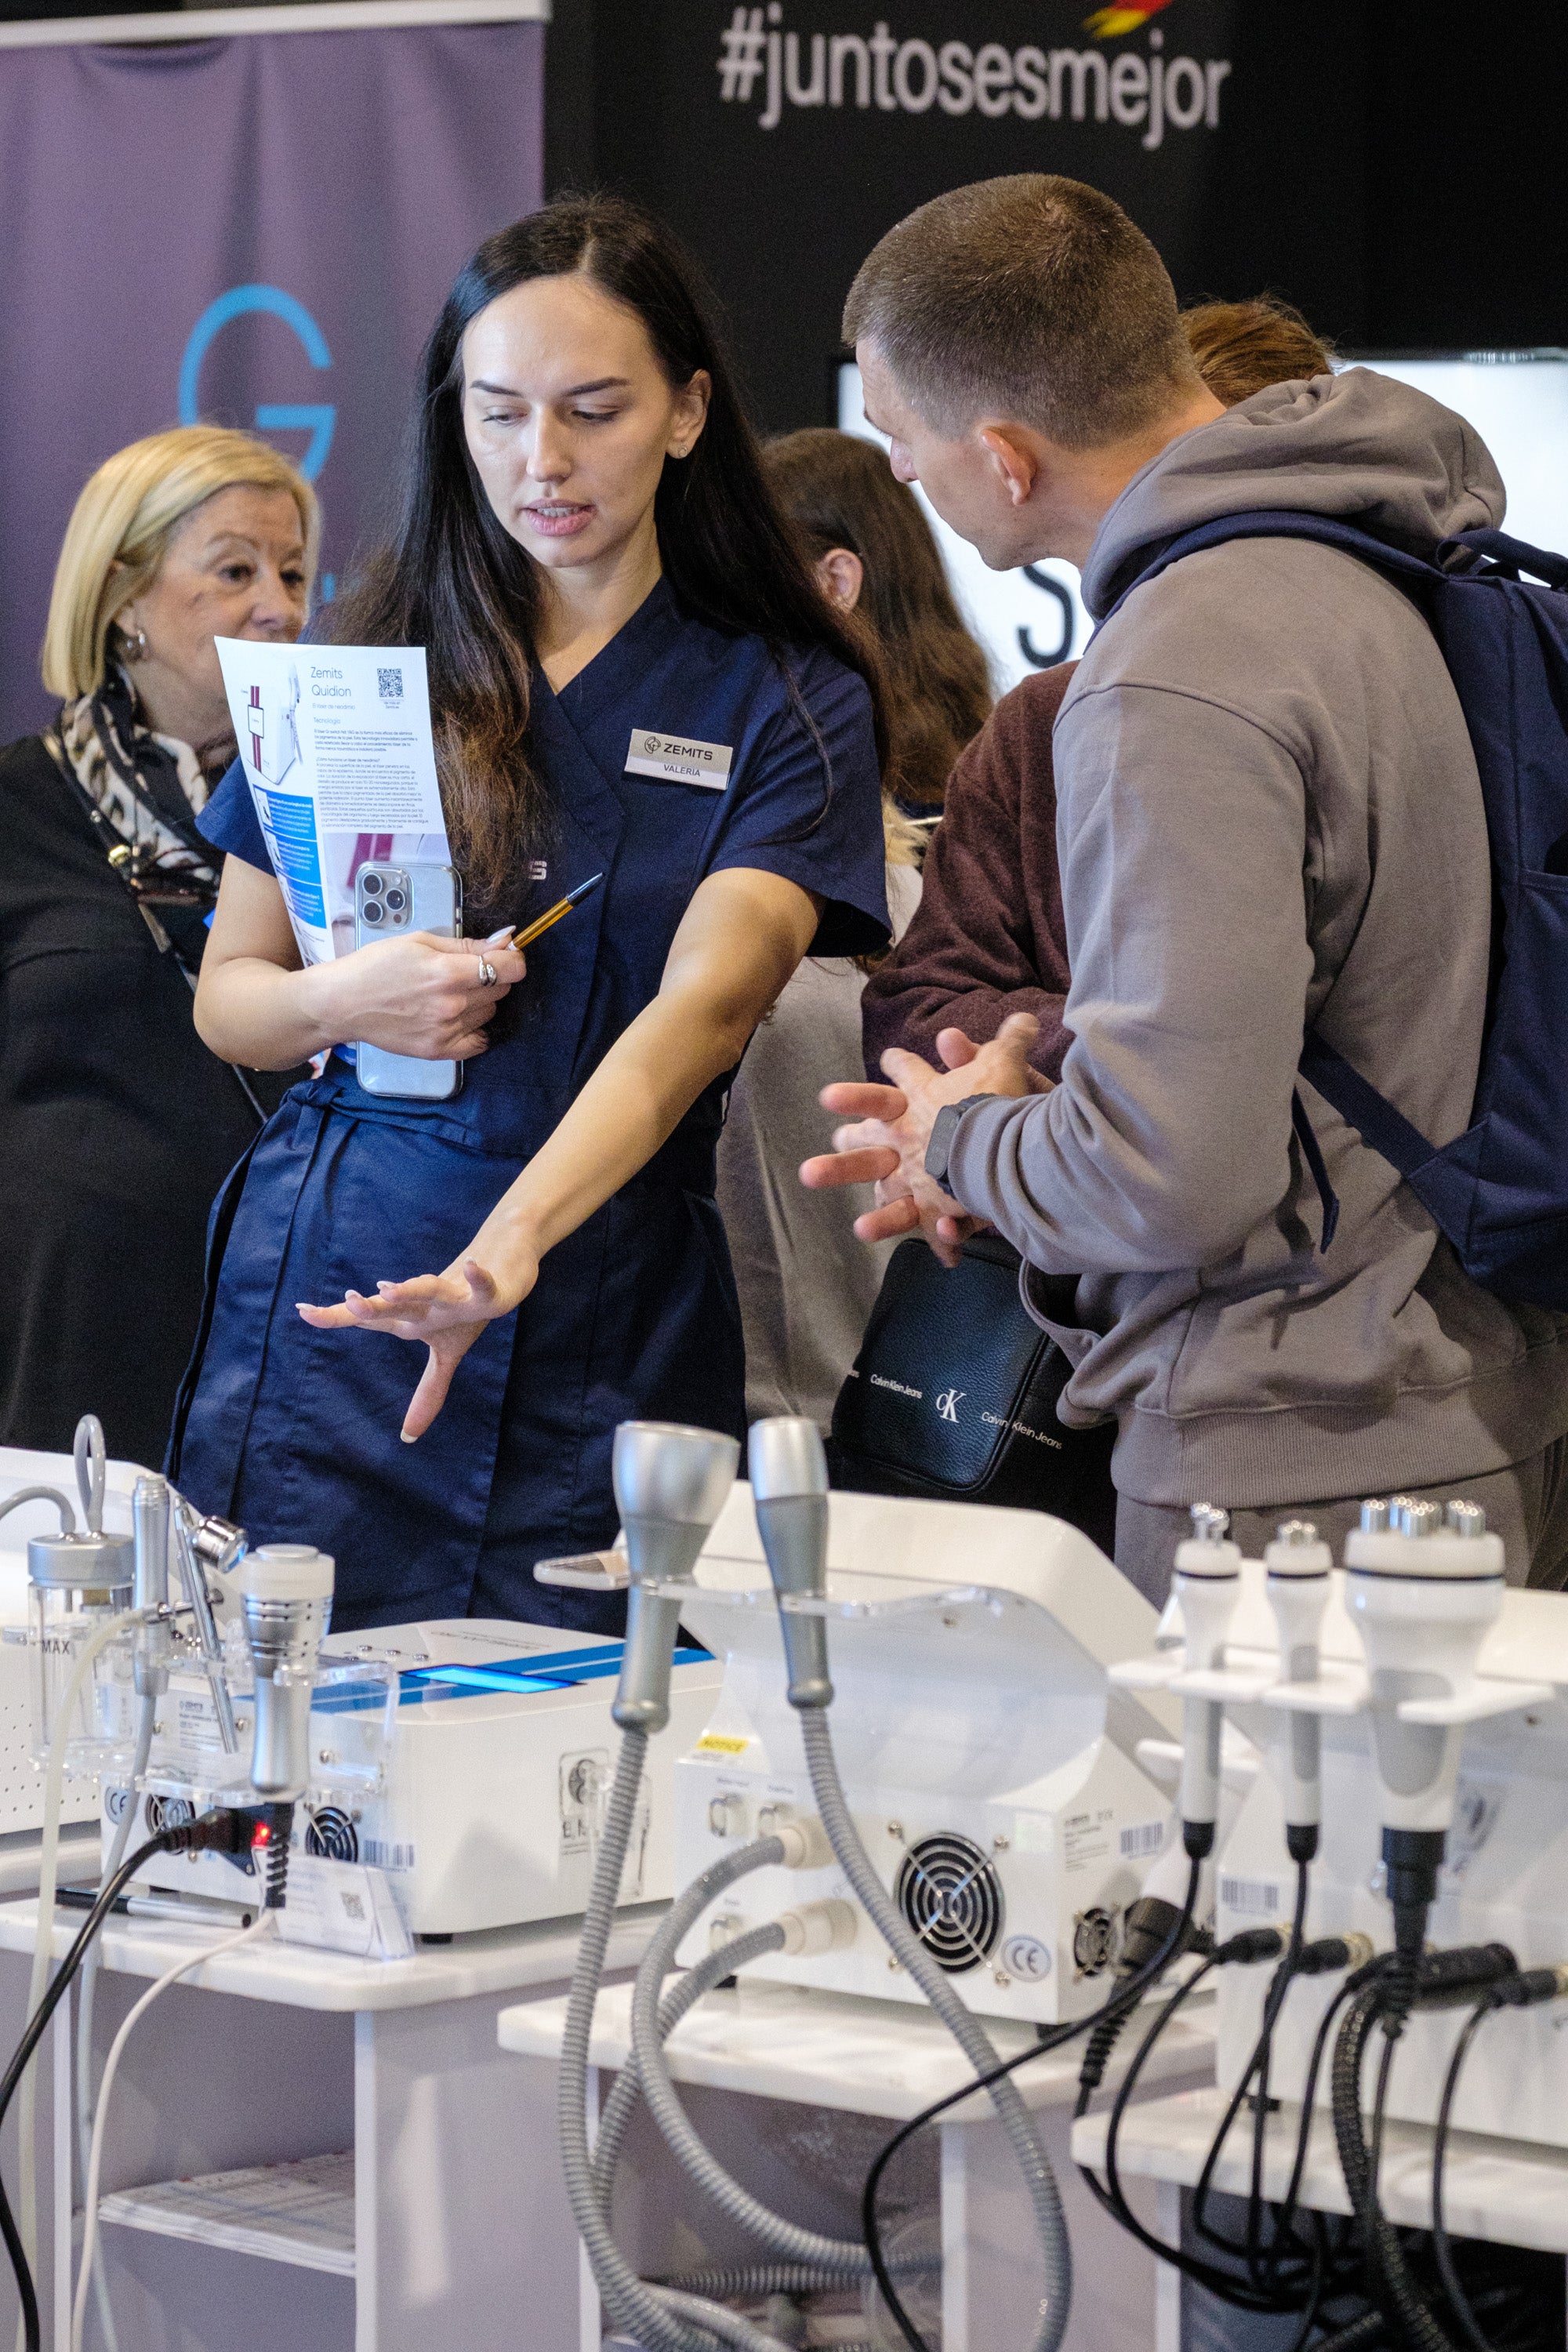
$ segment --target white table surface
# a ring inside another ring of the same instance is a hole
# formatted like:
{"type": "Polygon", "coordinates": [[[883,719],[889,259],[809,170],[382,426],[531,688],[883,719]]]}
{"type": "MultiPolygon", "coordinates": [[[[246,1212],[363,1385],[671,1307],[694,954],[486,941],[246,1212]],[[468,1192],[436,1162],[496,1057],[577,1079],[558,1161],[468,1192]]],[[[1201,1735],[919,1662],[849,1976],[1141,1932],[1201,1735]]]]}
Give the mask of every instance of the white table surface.
{"type": "MultiPolygon", "coordinates": [[[[186,1982],[201,1988],[286,2006],[342,2012],[405,2009],[562,1980],[572,1974],[582,1921],[574,1919],[458,1937],[449,1946],[422,1947],[409,1958],[379,1962],[265,1938],[193,1970],[186,1982]]],[[[100,1937],[104,1969],[152,1979],[175,1964],[180,1958],[218,1939],[222,1930],[207,1920],[196,1925],[114,1916],[100,1937]]],[[[668,1906],[653,1903],[622,1909],[610,1940],[605,1967],[615,1970],[637,1967],[668,1906]]],[[[37,1898],[0,1903],[0,1949],[31,1954],[37,1932],[37,1898]]],[[[80,1927],[82,1915],[57,1916],[53,1939],[55,1957],[62,1958],[80,1927]]]]}
{"type": "MultiPolygon", "coordinates": [[[[1555,2252],[1568,2251],[1568,2150],[1453,2131],[1445,2164],[1445,2218],[1451,2234],[1555,2252]]],[[[1118,2173],[1186,2187],[1195,2185],[1226,2104],[1226,2095],[1209,2086],[1130,2106],[1118,2137],[1118,2173]]],[[[1431,2221],[1431,2127],[1390,2120],[1385,2126],[1379,2193],[1387,2219],[1398,2225],[1427,2229],[1431,2221]]],[[[1326,2108],[1314,2114],[1301,2200],[1314,2210],[1344,2214],[1351,2210],[1326,2108]]],[[[1287,2104],[1268,2117],[1264,2194],[1274,2202],[1284,2197],[1294,2157],[1300,2108],[1287,2104]]],[[[1251,2113],[1245,2108],[1229,2136],[1214,2178],[1217,2190],[1245,2196],[1250,2188],[1251,2113]]],[[[1098,2112],[1076,2125],[1071,2146],[1075,2160],[1102,2169],[1108,2116],[1098,2112]]]]}
{"type": "MultiPolygon", "coordinates": [[[[666,2044],[672,2077],[677,2081],[903,2121],[962,2084],[973,2072],[945,2028],[926,2006],[884,2001],[742,1978],[736,1990],[709,1994],[679,2025],[666,2044]]],[[[502,2048],[528,2056],[559,2057],[567,2002],[556,1998],[508,2007],[497,2021],[502,2048]]],[[[1145,2070],[1145,2081],[1189,2075],[1213,2065],[1214,2034],[1209,2014],[1194,2002],[1195,2015],[1177,2017],[1145,2070]]],[[[1085,2035],[1017,2070],[1013,2079],[1030,2107],[1063,2105],[1075,2098],[1085,2035]]],[[[624,2066],[628,2047],[632,1985],[605,1988],[596,2007],[589,2063],[609,2071],[624,2066]]],[[[1034,2040],[1033,2032],[1012,2021],[983,2019],[1000,2057],[1010,2056],[1034,2040]]],[[[952,2108],[952,2119],[969,2122],[993,2111],[985,2093],[952,2108]]],[[[1136,2035],[1129,2032],[1122,2042],[1135,2050],[1136,2035]]]]}

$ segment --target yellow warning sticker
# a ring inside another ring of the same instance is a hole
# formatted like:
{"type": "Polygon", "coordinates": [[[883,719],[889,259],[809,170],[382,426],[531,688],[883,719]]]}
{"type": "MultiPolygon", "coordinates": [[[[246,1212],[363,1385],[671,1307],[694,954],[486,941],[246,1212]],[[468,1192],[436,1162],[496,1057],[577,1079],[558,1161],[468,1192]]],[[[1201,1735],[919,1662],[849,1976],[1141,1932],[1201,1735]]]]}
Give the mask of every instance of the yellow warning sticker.
{"type": "Polygon", "coordinates": [[[696,1744],[697,1750],[733,1755],[742,1754],[752,1743],[750,1737],[737,1737],[710,1732],[704,1734],[696,1744]]]}

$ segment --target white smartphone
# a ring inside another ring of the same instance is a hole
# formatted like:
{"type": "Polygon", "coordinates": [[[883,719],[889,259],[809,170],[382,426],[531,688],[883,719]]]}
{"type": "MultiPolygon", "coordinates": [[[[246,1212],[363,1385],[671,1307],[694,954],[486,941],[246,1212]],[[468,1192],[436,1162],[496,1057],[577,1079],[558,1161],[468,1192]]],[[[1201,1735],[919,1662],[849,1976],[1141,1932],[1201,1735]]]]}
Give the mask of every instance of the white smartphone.
{"type": "MultiPolygon", "coordinates": [[[[355,947],[403,932],[424,931],[454,938],[461,936],[461,878],[450,866],[430,864],[398,865],[373,862],[361,866],[355,878],[355,947]]],[[[457,1060],[432,1060],[400,1055],[362,1042],[356,1045],[356,1068],[360,1087],[378,1097],[442,1100],[452,1098],[462,1086],[463,1065],[457,1060]]]]}

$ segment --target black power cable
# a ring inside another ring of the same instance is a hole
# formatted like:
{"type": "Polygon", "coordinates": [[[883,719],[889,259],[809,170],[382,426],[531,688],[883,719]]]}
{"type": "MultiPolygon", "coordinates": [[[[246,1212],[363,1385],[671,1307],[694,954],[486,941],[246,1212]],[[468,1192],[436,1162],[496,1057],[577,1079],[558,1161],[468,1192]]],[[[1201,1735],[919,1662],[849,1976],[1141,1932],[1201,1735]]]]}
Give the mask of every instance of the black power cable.
{"type": "MultiPolygon", "coordinates": [[[[1193,2217],[1195,2232],[1218,2250],[1234,2254],[1237,2251],[1232,2242],[1209,2229],[1205,2219],[1215,2172],[1234,2122],[1255,2080],[1258,2084],[1255,2106],[1252,2193],[1254,2203],[1258,2199],[1267,2116],[1267,2073],[1274,2030],[1288,1990],[1299,1969],[1309,1887],[1309,1864],[1298,1865],[1297,1889],[1289,1942],[1266,1995],[1260,2032],[1247,2065],[1233,2092],[1210,2146],[1194,2194],[1193,2217]]],[[[1249,2252],[1248,2273],[1256,2267],[1249,2252]]],[[[1249,2248],[1252,2212],[1249,2207],[1249,2248]]]]}
{"type": "MultiPolygon", "coordinates": [[[[1343,2291],[1321,2217],[1313,2216],[1311,2245],[1301,2244],[1294,2236],[1294,2218],[1305,2161],[1312,2092],[1327,2036],[1327,2024],[1321,2025],[1312,2056],[1286,2214],[1278,2221],[1271,2246],[1239,2245],[1205,2226],[1205,2234],[1215,2250],[1248,2265],[1246,2276],[1222,2268],[1203,2256],[1166,2243],[1143,2228],[1126,2200],[1117,2171],[1116,2150],[1121,2120],[1145,2061],[1180,2004],[1197,1981],[1196,1977],[1158,2017],[1123,2079],[1108,2126],[1104,2187],[1088,2168],[1079,2167],[1087,2186],[1103,2208],[1148,2249],[1233,2307],[1257,2314],[1308,2310],[1309,2317],[1298,2341],[1304,2344],[1314,2313],[1327,2294],[1343,2291]],[[1289,2253],[1300,2273],[1290,2280],[1279,2276],[1281,2259],[1289,2253]],[[1260,2276],[1266,2263],[1272,2275],[1260,2276]]],[[[1215,2136],[1199,2181],[1202,2193],[1208,2194],[1221,2149],[1254,2074],[1289,1986],[1298,1974],[1319,1974],[1345,1966],[1352,1954],[1344,1938],[1327,1937],[1304,1945],[1295,1930],[1266,2001],[1266,2028],[1215,2136]]],[[[1255,1930],[1234,1937],[1215,1954],[1209,1965],[1252,1961],[1279,1953],[1281,1938],[1277,1930],[1255,1930]]],[[[1084,2084],[1077,2113],[1085,2113],[1093,2085],[1084,2084]]],[[[1298,1929],[1305,1910],[1299,1896],[1296,1916],[1298,1929]]],[[[1330,2005],[1330,2018],[1344,1996],[1342,1991],[1330,2005]]]]}
{"type": "MultiPolygon", "coordinates": [[[[45,2029],[77,1973],[90,1943],[104,1924],[124,1885],[157,1853],[206,1850],[239,1853],[248,1852],[255,1816],[226,1808],[160,1832],[126,1859],[102,1888],[27,2024],[0,2083],[0,2125],[45,2029]]],[[[26,2352],[41,2352],[40,2324],[35,2284],[5,2187],[0,2178],[0,2231],[16,2280],[22,2313],[26,2352]]],[[[49,1933],[49,1923],[40,1922],[40,1933],[49,1933]]]]}
{"type": "Polygon", "coordinates": [[[1173,1922],[1145,1965],[1119,1985],[1100,2008],[1083,2018],[1038,2033],[1037,2042],[932,2104],[907,2121],[884,2145],[868,2171],[861,2200],[862,2232],[879,2291],[910,2352],[931,2352],[901,2304],[882,2249],[877,2203],[881,2180],[896,2154],[913,2136],[946,2111],[1029,2063],[1089,2031],[1101,2032],[1113,2022],[1119,2027],[1183,1946],[1192,1925],[1201,1878],[1201,1859],[1193,1859],[1183,1910],[1171,1916],[1173,1922]]]}
{"type": "MultiPolygon", "coordinates": [[[[1182,2003],[1208,1969],[1229,1960],[1250,1961],[1278,1954],[1281,1941],[1277,1930],[1258,1930],[1230,1940],[1166,2005],[1151,2028],[1125,2074],[1109,2121],[1105,2161],[1107,2179],[1103,2187],[1087,2166],[1079,2168],[1095,2200],[1131,2234],[1159,2257],[1232,2306],[1254,2314],[1273,2314],[1298,2309],[1311,2283],[1304,2281],[1300,2289],[1256,2288],[1246,2277],[1223,2270],[1204,2258],[1167,2243],[1144,2228],[1128,2204],[1119,2177],[1115,2154],[1120,2127],[1132,2090],[1153,2047],[1182,2003]],[[1268,1937],[1272,1949],[1258,1948],[1268,1937]]],[[[1217,2242],[1240,2260],[1245,2251],[1227,2241],[1217,2242]]],[[[1088,2100],[1080,2095],[1079,2113],[1083,2113],[1088,2100]]]]}

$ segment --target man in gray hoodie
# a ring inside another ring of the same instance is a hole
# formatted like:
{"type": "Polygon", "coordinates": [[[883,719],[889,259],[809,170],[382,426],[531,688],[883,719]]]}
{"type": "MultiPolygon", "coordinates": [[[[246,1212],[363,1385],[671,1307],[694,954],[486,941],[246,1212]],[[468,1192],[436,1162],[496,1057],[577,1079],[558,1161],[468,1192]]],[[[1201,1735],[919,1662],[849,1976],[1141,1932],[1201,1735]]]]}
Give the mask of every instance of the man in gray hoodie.
{"type": "MultiPolygon", "coordinates": [[[[1390,579],[1335,549],[1259,538],[1192,555],[1131,594],[1091,640],[1053,734],[1072,1040],[1055,1089],[1026,1071],[1027,1020],[976,1051],[950,1032],[941,1076],[911,1054],[884,1057],[893,1087],[837,1086],[823,1101],[858,1120],[802,1173],[810,1183],[879,1182],[861,1238],[921,1230],[943,1254],[984,1220],[1023,1253],[1026,1304],[1075,1362],[1060,1411],[1069,1423],[1117,1420],[1118,1562],[1157,1597],[1193,1502],[1225,1504],[1255,1552],[1285,1511],[1306,1511],[1336,1546],[1365,1494],[1472,1495],[1505,1538],[1514,1579],[1561,1583],[1568,1566],[1568,1318],[1506,1304],[1472,1285],[1401,1178],[1296,1075],[1305,1030],[1312,1025],[1437,1146],[1468,1125],[1481,1041],[1490,945],[1490,874],[1479,781],[1455,688],[1418,609],[1390,579]],[[1332,1246],[1290,1122],[1299,1085],[1342,1206],[1332,1246]]],[[[1286,508],[1346,519],[1423,554],[1456,530],[1501,520],[1504,490],[1489,452],[1464,421],[1416,392],[1363,370],[1273,388],[1226,411],[1195,376],[1155,251],[1110,200],[1071,181],[1029,175],[954,191],[901,222],[863,266],[847,307],[872,420],[890,435],[892,463],[997,570],[1055,555],[1081,566],[1085,603],[1097,619],[1175,534],[1228,512],[1286,508]]]]}

